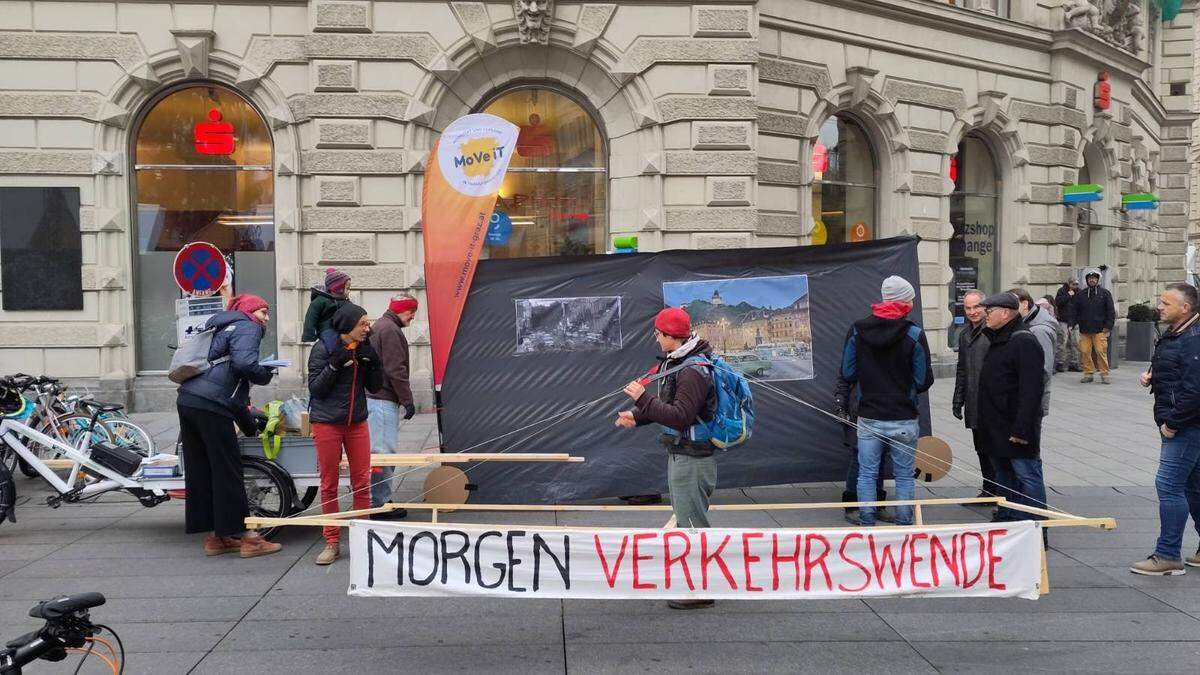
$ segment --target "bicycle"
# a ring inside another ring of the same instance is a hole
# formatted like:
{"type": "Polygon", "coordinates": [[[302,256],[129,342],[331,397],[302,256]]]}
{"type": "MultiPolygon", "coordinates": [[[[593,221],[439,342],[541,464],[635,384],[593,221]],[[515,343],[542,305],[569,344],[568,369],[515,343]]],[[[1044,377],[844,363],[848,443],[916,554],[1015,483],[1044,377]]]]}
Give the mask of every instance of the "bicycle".
{"type": "Polygon", "coordinates": [[[82,653],[81,662],[89,656],[94,656],[104,661],[114,675],[120,675],[124,669],[125,651],[119,635],[108,626],[92,623],[89,609],[105,604],[106,600],[102,594],[91,592],[57,598],[38,603],[29,612],[30,617],[44,620],[45,624],[40,628],[8,642],[0,653],[0,674],[20,675],[22,668],[37,660],[56,662],[66,659],[69,653],[82,653]],[[117,643],[117,650],[110,642],[97,636],[100,631],[109,632],[117,643]],[[106,646],[109,656],[94,650],[97,645],[106,646]]]}

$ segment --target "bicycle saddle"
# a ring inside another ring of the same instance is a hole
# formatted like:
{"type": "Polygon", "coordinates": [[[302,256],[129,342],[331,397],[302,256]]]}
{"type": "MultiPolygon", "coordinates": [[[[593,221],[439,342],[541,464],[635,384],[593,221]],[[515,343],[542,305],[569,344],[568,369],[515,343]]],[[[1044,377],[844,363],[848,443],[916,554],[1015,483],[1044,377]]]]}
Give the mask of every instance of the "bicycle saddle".
{"type": "Polygon", "coordinates": [[[80,406],[93,411],[106,412],[114,412],[122,410],[124,406],[117,404],[106,404],[87,399],[81,399],[76,403],[80,406]]]}

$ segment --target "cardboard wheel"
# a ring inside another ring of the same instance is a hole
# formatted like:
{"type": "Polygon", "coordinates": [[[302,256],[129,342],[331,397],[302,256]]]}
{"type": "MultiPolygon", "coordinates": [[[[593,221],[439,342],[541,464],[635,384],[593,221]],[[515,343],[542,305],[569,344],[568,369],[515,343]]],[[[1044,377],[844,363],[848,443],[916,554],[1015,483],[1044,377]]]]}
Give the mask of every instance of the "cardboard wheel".
{"type": "Polygon", "coordinates": [[[917,479],[926,482],[931,482],[939,480],[946,476],[952,467],[953,455],[951,447],[942,439],[932,436],[920,437],[915,447],[918,451],[915,461],[917,469],[917,479]]]}
{"type": "MultiPolygon", "coordinates": [[[[433,469],[426,478],[423,488],[423,500],[427,503],[450,504],[463,504],[467,502],[468,496],[468,479],[465,473],[458,467],[443,465],[433,469]]],[[[450,508],[444,511],[449,512],[450,508]]]]}

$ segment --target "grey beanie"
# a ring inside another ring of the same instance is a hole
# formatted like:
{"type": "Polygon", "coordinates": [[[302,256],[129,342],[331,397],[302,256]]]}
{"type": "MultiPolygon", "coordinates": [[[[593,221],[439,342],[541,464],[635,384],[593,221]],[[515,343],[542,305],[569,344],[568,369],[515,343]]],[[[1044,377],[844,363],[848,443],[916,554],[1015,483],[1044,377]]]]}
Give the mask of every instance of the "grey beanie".
{"type": "Polygon", "coordinates": [[[913,286],[906,280],[899,276],[890,276],[883,281],[881,289],[882,302],[892,302],[896,301],[908,303],[912,303],[915,298],[915,291],[913,286]]]}

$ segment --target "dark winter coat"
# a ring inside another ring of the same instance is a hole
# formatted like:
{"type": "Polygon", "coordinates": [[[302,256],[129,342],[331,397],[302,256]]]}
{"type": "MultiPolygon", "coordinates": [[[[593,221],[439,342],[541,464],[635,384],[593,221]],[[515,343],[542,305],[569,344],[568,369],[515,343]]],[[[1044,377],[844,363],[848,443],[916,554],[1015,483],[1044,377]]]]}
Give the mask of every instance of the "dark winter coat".
{"type": "MultiPolygon", "coordinates": [[[[703,366],[689,366],[667,375],[659,380],[659,393],[657,397],[646,391],[637,401],[633,412],[635,421],[640,425],[654,423],[679,431],[681,436],[663,434],[662,441],[670,453],[701,457],[712,456],[715,447],[707,441],[701,444],[680,440],[689,428],[703,419],[709,419],[716,406],[716,393],[710,376],[703,366]]],[[[666,372],[681,365],[687,358],[698,355],[712,357],[712,348],[706,341],[700,340],[697,345],[681,358],[664,360],[656,372],[666,372]]]]}
{"type": "Polygon", "coordinates": [[[1112,331],[1116,318],[1116,311],[1111,293],[1099,285],[1094,288],[1088,286],[1077,291],[1073,305],[1074,317],[1082,334],[1096,334],[1106,330],[1112,331]]]}
{"type": "Polygon", "coordinates": [[[344,298],[336,297],[321,288],[313,286],[310,294],[311,300],[305,316],[302,337],[302,342],[315,342],[322,332],[330,327],[330,321],[339,306],[348,301],[344,298]]]}
{"type": "Polygon", "coordinates": [[[968,324],[958,335],[958,358],[952,406],[955,410],[962,410],[965,427],[975,430],[978,426],[978,407],[977,403],[980,373],[990,344],[982,324],[977,328],[968,324]]]}
{"type": "Polygon", "coordinates": [[[369,341],[382,362],[383,374],[383,385],[377,392],[369,393],[367,397],[391,401],[403,407],[414,404],[409,379],[409,344],[403,332],[403,325],[397,315],[389,310],[374,323],[369,341]]]}
{"type": "Polygon", "coordinates": [[[312,422],[347,425],[364,421],[368,416],[366,391],[377,392],[383,384],[383,371],[377,355],[367,342],[360,345],[353,351],[347,350],[336,331],[329,329],[322,333],[310,352],[308,367],[308,381],[310,397],[310,418],[312,422]]]}
{"type": "Polygon", "coordinates": [[[1154,399],[1154,421],[1159,426],[1165,424],[1176,431],[1190,427],[1200,426],[1200,321],[1194,316],[1182,331],[1167,331],[1157,341],[1151,364],[1151,386],[1154,399]]]}
{"type": "Polygon", "coordinates": [[[1057,292],[1055,298],[1055,308],[1057,319],[1069,328],[1074,327],[1077,323],[1075,315],[1074,299],[1080,294],[1080,290],[1076,289],[1074,297],[1071,295],[1069,285],[1064,283],[1057,292]]]}
{"type": "Polygon", "coordinates": [[[1040,454],[1041,408],[1044,386],[1043,353],[1036,337],[1029,331],[1021,317],[1017,316],[1008,324],[996,331],[984,329],[990,343],[982,368],[977,402],[979,418],[977,430],[980,442],[975,449],[990,457],[1003,458],[1036,458],[1040,454]],[[1028,442],[1027,446],[1013,443],[1008,440],[1014,436],[1028,442]]]}
{"type": "Polygon", "coordinates": [[[186,381],[179,387],[177,404],[205,410],[233,419],[247,436],[258,432],[249,411],[249,390],[251,385],[267,385],[274,375],[272,370],[259,365],[259,346],[265,330],[246,314],[239,311],[225,311],[212,316],[205,325],[216,328],[208,356],[210,362],[227,359],[210,367],[207,371],[186,381]]]}
{"type": "Polygon", "coordinates": [[[846,337],[843,353],[841,375],[846,381],[858,385],[858,413],[861,418],[892,421],[918,419],[919,395],[930,388],[934,380],[929,350],[924,330],[908,319],[888,319],[872,316],[853,324],[846,337]]]}

